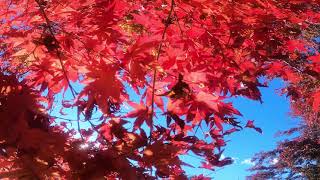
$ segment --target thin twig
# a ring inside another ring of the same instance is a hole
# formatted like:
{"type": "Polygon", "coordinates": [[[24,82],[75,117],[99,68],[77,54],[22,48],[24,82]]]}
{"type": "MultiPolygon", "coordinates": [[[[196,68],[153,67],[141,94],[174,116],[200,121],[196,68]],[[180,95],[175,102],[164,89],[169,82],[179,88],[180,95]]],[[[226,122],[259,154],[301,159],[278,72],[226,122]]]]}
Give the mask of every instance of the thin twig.
{"type": "Polygon", "coordinates": [[[197,132],[200,126],[200,124],[199,124],[196,129],[194,134],[196,135],[197,132]]]}
{"type": "MultiPolygon", "coordinates": [[[[171,18],[174,7],[174,0],[171,1],[171,6],[168,17],[167,18],[165,22],[165,26],[164,30],[162,34],[162,36],[158,49],[156,58],[156,62],[158,62],[160,55],[163,44],[163,43],[167,29],[169,26],[171,22],[171,18]]],[[[150,134],[149,139],[150,137],[150,143],[151,143],[153,127],[153,122],[154,104],[155,91],[156,79],[157,71],[156,67],[154,67],[153,76],[152,91],[151,108],[151,112],[150,116],[151,121],[150,134]]]]}
{"type": "MultiPolygon", "coordinates": [[[[152,140],[153,124],[154,105],[155,91],[156,79],[157,73],[157,69],[158,68],[154,67],[153,76],[152,91],[151,108],[151,115],[150,113],[151,124],[150,129],[149,142],[151,145],[152,140]]],[[[174,7],[174,0],[172,0],[170,9],[169,14],[165,22],[165,26],[159,46],[157,53],[156,60],[154,61],[158,62],[160,55],[163,44],[163,43],[167,29],[171,23],[171,18],[174,7]]],[[[150,172],[151,177],[152,175],[152,167],[151,165],[150,172]]]]}
{"type": "MultiPolygon", "coordinates": [[[[76,98],[76,93],[74,89],[71,84],[69,79],[63,62],[62,59],[61,53],[58,48],[55,48],[56,54],[59,60],[59,61],[61,68],[61,69],[69,87],[72,94],[73,98],[76,98]]],[[[45,10],[44,9],[39,0],[35,0],[39,7],[39,9],[44,18],[45,18],[48,29],[52,37],[55,42],[55,43],[59,44],[59,42],[56,38],[53,30],[51,24],[51,22],[46,14],[45,10]]],[[[79,121],[79,114],[78,117],[78,130],[81,138],[84,142],[84,139],[81,133],[80,129],[81,129],[79,121]]]]}
{"type": "MultiPolygon", "coordinates": [[[[56,53],[60,63],[61,67],[62,70],[69,87],[71,91],[73,97],[76,98],[76,93],[74,89],[71,84],[66,72],[64,64],[62,60],[62,58],[59,50],[56,47],[56,53]]],[[[54,39],[54,41],[58,44],[59,44],[58,40],[56,38],[52,29],[51,28],[50,21],[45,12],[39,0],[35,0],[37,3],[39,7],[42,14],[46,20],[46,22],[49,28],[49,31],[51,35],[54,39]]],[[[78,124],[77,122],[78,128],[78,130],[82,140],[84,141],[84,139],[81,133],[80,128],[81,130],[80,123],[80,119],[78,114],[77,118],[78,124]]],[[[99,130],[98,129],[91,121],[92,120],[87,120],[91,126],[94,130],[95,131],[99,134],[100,134],[99,130]]],[[[102,137],[107,143],[108,141],[108,140],[104,138],[103,134],[102,137]]],[[[83,112],[82,113],[83,115],[83,112]]]]}
{"type": "Polygon", "coordinates": [[[175,14],[177,24],[181,33],[181,37],[182,36],[184,35],[183,32],[183,31],[180,25],[178,17],[175,11],[174,12],[174,16],[175,14]]]}
{"type": "MultiPolygon", "coordinates": [[[[66,80],[71,91],[72,95],[75,99],[76,95],[76,93],[70,82],[69,78],[68,78],[66,69],[65,68],[64,64],[62,60],[61,52],[57,49],[59,48],[55,48],[57,57],[58,57],[61,68],[62,71],[66,80]]],[[[51,35],[56,43],[59,44],[59,42],[56,38],[52,29],[50,21],[46,14],[46,13],[41,4],[39,1],[40,0],[35,0],[37,3],[40,9],[40,10],[46,21],[47,26],[48,24],[48,29],[51,35]]]]}

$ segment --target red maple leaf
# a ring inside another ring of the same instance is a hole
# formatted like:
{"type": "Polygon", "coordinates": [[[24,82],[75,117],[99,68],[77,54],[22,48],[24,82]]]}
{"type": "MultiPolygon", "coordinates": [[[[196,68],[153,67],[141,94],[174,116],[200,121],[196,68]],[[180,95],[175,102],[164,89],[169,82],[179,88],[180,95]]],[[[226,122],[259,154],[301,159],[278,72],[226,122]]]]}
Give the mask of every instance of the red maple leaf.
{"type": "Polygon", "coordinates": [[[256,130],[257,132],[262,133],[262,129],[257,127],[254,125],[254,121],[250,120],[248,120],[246,126],[244,127],[252,128],[256,130]]]}

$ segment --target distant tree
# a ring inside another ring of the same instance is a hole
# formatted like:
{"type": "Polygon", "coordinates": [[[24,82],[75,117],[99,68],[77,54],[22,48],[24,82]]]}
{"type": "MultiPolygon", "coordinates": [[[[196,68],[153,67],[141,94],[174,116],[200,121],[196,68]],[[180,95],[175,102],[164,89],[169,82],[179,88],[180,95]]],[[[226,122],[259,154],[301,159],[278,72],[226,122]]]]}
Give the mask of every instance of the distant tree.
{"type": "Polygon", "coordinates": [[[301,76],[298,80],[293,82],[289,82],[287,87],[284,91],[290,99],[291,105],[292,114],[291,115],[295,116],[300,117],[308,124],[320,124],[320,115],[319,111],[320,107],[320,82],[319,69],[318,65],[320,64],[320,26],[319,24],[313,25],[306,29],[304,29],[301,36],[304,40],[309,42],[309,46],[306,46],[308,51],[296,52],[297,56],[293,57],[288,64],[296,69],[300,72],[301,76]],[[305,66],[301,65],[305,63],[305,66]]]}
{"type": "Polygon", "coordinates": [[[250,179],[257,179],[255,180],[264,179],[303,179],[316,180],[320,179],[320,130],[319,126],[313,126],[303,125],[299,127],[293,128],[281,134],[284,135],[291,135],[294,133],[300,133],[297,137],[280,142],[274,150],[259,153],[251,160],[256,164],[249,170],[255,173],[247,178],[250,179]]]}

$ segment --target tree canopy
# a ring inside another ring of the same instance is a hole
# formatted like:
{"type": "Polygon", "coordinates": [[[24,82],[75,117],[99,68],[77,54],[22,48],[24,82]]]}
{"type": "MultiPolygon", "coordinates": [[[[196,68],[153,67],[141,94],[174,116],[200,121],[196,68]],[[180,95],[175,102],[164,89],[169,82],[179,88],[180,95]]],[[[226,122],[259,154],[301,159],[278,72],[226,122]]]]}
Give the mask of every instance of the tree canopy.
{"type": "MultiPolygon", "coordinates": [[[[31,0],[0,0],[0,99],[0,178],[22,178],[35,177],[39,179],[54,177],[65,179],[93,179],[117,177],[136,179],[150,179],[159,177],[188,178],[181,166],[192,166],[182,161],[180,156],[192,153],[203,159],[203,168],[212,169],[232,163],[230,158],[221,159],[221,154],[226,143],[224,137],[243,128],[243,124],[236,119],[243,115],[227,100],[231,97],[242,96],[262,102],[259,87],[268,86],[268,80],[279,77],[288,82],[288,86],[284,90],[291,98],[293,108],[296,114],[301,115],[301,105],[307,104],[310,112],[319,113],[320,97],[319,77],[320,73],[320,58],[318,42],[315,38],[319,36],[320,6],[318,0],[226,0],[222,1],[204,0],[31,0]],[[61,104],[61,117],[53,116],[49,113],[61,104]],[[64,116],[66,111],[75,113],[73,120],[64,116]],[[77,128],[70,129],[69,122],[77,123],[77,128]],[[267,81],[261,81],[259,77],[266,77],[267,81]],[[202,134],[198,133],[198,129],[203,130],[202,134]],[[84,143],[87,147],[81,148],[84,143]]],[[[262,130],[254,125],[254,121],[248,120],[245,126],[262,133],[262,130]]],[[[319,123],[313,118],[306,118],[308,123],[319,123]]],[[[194,179],[204,179],[201,174],[194,179]]]]}

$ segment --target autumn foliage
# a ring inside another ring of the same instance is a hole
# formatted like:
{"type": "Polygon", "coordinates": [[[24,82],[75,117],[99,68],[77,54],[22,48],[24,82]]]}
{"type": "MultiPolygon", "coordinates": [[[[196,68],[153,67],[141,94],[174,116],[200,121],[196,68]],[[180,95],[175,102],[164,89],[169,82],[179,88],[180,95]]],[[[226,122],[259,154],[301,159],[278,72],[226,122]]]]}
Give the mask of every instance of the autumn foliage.
{"type": "Polygon", "coordinates": [[[72,0],[0,0],[0,103],[0,145],[1,149],[0,178],[28,178],[45,179],[51,177],[66,179],[93,179],[117,177],[133,179],[144,179],[162,177],[179,178],[183,179],[188,178],[181,166],[192,166],[179,159],[183,155],[194,154],[203,159],[203,168],[212,169],[232,163],[230,158],[221,159],[222,150],[225,145],[224,136],[240,130],[245,127],[262,132],[260,128],[255,126],[252,120],[242,123],[236,119],[242,115],[227,99],[231,97],[242,96],[263,102],[258,88],[267,86],[268,81],[262,82],[258,79],[263,76],[269,79],[280,77],[289,83],[285,91],[292,98],[294,110],[299,115],[299,101],[308,104],[312,112],[319,112],[320,99],[319,92],[320,54],[312,49],[320,47],[313,40],[318,34],[320,19],[320,3],[316,0],[236,0],[226,1],[198,0],[72,0]],[[49,112],[62,105],[60,116],[54,116],[49,112]],[[72,111],[73,118],[64,114],[72,111]],[[68,123],[78,124],[72,129],[68,123]],[[300,83],[310,84],[310,88],[300,83]]]}

